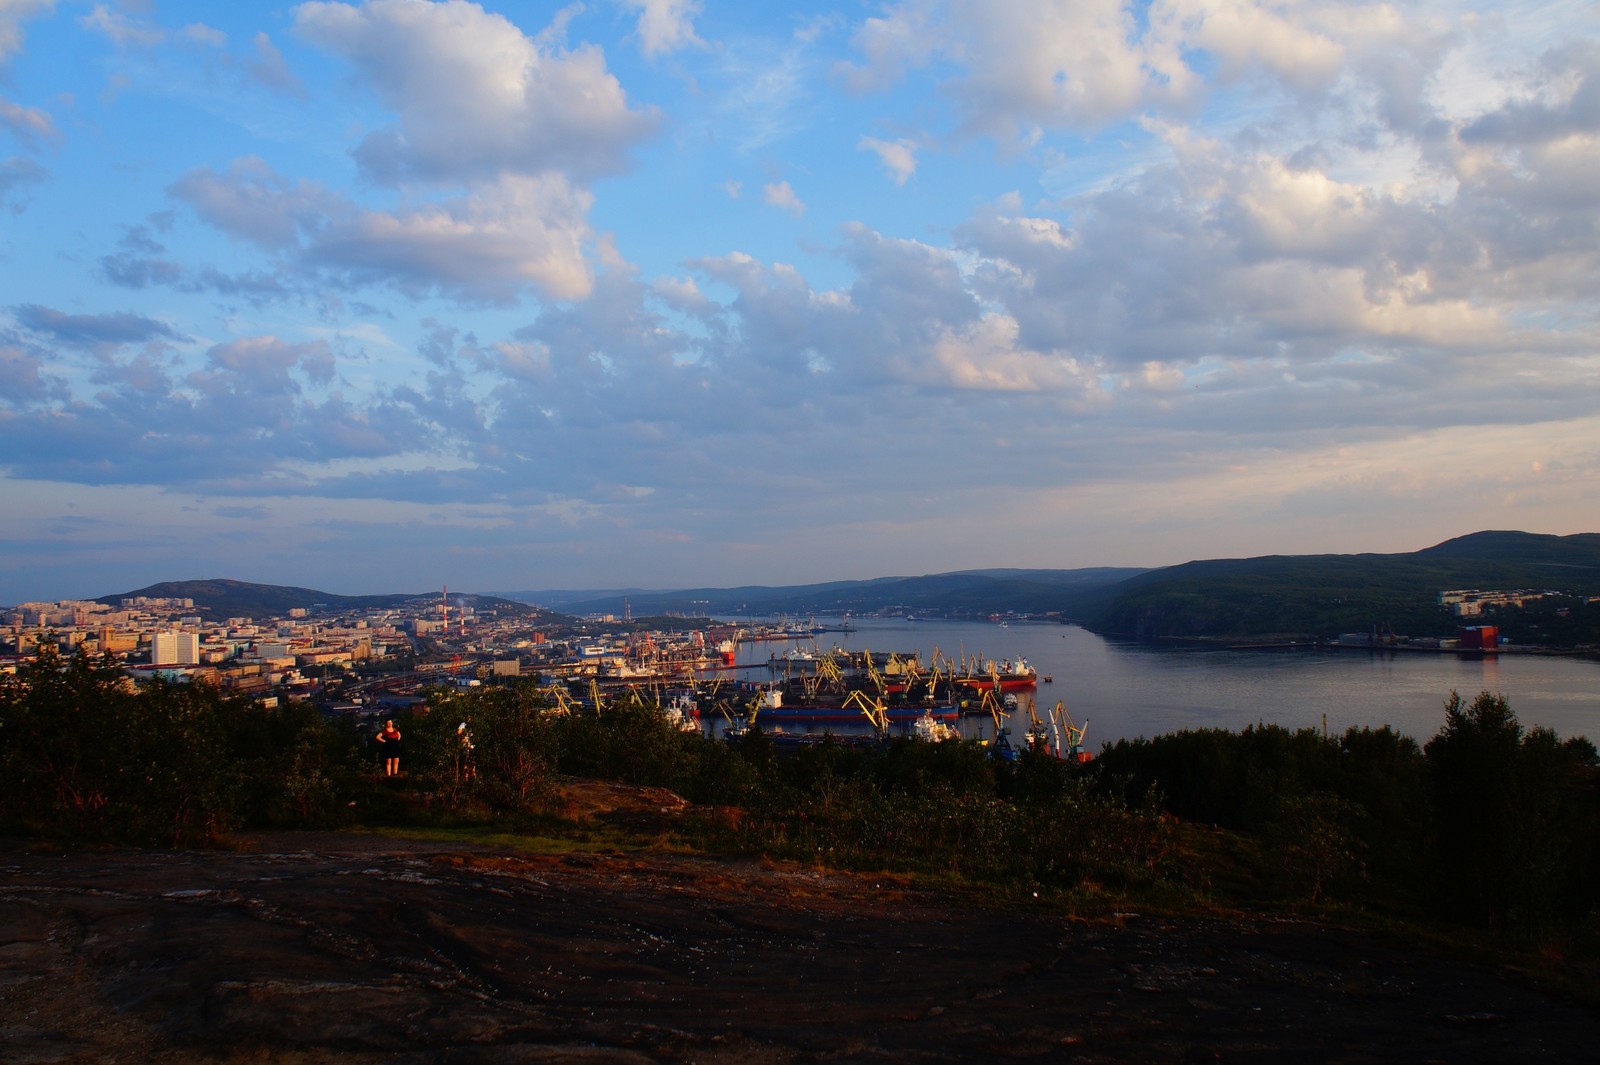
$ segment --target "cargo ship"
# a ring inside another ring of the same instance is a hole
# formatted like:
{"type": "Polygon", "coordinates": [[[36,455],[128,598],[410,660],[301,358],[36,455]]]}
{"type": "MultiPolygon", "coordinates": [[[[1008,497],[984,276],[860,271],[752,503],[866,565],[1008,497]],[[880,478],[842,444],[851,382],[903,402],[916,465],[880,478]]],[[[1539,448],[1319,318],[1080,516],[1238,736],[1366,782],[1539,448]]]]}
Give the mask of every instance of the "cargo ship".
{"type": "Polygon", "coordinates": [[[799,725],[874,724],[875,719],[885,725],[912,725],[926,717],[937,723],[954,725],[959,719],[959,711],[955,706],[885,705],[869,703],[862,699],[846,699],[843,703],[832,705],[810,704],[784,704],[782,690],[768,689],[763,691],[758,704],[750,716],[750,723],[799,725]]]}
{"type": "Polygon", "coordinates": [[[954,683],[973,691],[1004,691],[1033,688],[1039,683],[1036,669],[1020,656],[1014,660],[1006,660],[1000,663],[990,663],[990,669],[985,672],[971,672],[953,677],[954,683]]]}

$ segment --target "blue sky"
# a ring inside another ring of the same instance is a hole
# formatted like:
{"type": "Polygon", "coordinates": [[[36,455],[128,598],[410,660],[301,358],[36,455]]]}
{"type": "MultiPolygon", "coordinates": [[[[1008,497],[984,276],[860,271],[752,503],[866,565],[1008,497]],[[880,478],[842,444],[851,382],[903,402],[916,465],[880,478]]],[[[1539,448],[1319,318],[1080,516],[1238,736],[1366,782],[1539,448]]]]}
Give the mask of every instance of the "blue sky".
{"type": "Polygon", "coordinates": [[[1156,565],[1249,554],[1412,550],[1480,528],[1595,532],[1600,500],[1600,10],[1591,4],[932,1],[754,6],[689,0],[598,0],[570,5],[414,0],[272,4],[0,0],[0,602],[108,594],[163,580],[228,577],[350,594],[402,590],[780,584],[998,566],[1156,565]]]}

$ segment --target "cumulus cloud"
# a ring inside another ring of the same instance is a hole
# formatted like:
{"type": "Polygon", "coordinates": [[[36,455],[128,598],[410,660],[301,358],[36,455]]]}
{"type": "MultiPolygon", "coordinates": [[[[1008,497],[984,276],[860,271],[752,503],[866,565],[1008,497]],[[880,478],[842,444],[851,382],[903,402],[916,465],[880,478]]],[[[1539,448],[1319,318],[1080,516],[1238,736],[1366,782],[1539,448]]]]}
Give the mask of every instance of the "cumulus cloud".
{"type": "MultiPolygon", "coordinates": [[[[1008,315],[991,313],[959,330],[946,327],[932,346],[930,363],[944,383],[953,389],[980,391],[1020,392],[1061,391],[1085,392],[1094,385],[1094,374],[1086,372],[1071,358],[1027,350],[1018,346],[1018,323],[1008,315]]],[[[928,384],[929,376],[919,373],[916,378],[928,384]]]]}
{"type": "Polygon", "coordinates": [[[897,186],[902,186],[914,175],[917,168],[916,149],[915,143],[907,139],[898,139],[894,141],[886,141],[870,137],[862,137],[858,142],[858,147],[874,152],[879,158],[886,171],[897,186]]]}
{"type": "Polygon", "coordinates": [[[1262,69],[1303,91],[1325,88],[1340,74],[1346,58],[1345,38],[1398,32],[1400,19],[1395,10],[1386,4],[1329,5],[1316,0],[1279,0],[1263,4],[1249,0],[1158,0],[1149,14],[1156,40],[1164,39],[1174,49],[1201,49],[1217,58],[1224,79],[1237,79],[1253,69],[1262,69]]]}
{"type": "Polygon", "coordinates": [[[1142,104],[1153,92],[1155,58],[1142,46],[1134,20],[1119,0],[948,0],[904,0],[881,17],[865,20],[854,41],[865,62],[841,68],[849,81],[859,89],[883,88],[913,69],[944,60],[961,70],[945,87],[964,104],[969,125],[986,133],[1006,133],[1023,124],[1094,126],[1125,115],[1142,104]]]}
{"type": "MultiPolygon", "coordinates": [[[[182,160],[169,190],[188,215],[168,225],[139,204],[74,259],[123,289],[169,285],[172,307],[214,305],[178,322],[115,309],[92,284],[66,298],[18,293],[0,330],[0,443],[12,478],[171,486],[222,496],[361,500],[364,511],[407,522],[435,506],[513,554],[581,529],[565,550],[674,545],[899,539],[900,527],[974,530],[1018,498],[1060,508],[1129,491],[1122,518],[1169,511],[1174,486],[1244,494],[1270,512],[1307,467],[1360,455],[1359,490],[1321,473],[1316,504],[1409,489],[1443,467],[1401,471],[1418,449],[1469,436],[1565,475],[1576,492],[1593,469],[1594,293],[1600,290],[1600,60],[1587,38],[1494,59],[1495,32],[1386,4],[1161,0],[1149,5],[900,0],[859,25],[845,79],[861,91],[914,82],[863,107],[816,83],[815,56],[847,36],[838,27],[691,52],[697,5],[623,0],[623,30],[695,80],[673,105],[688,135],[662,149],[663,173],[614,181],[657,118],[625,94],[597,46],[564,43],[582,17],[570,8],[540,34],[471,3],[374,1],[296,7],[295,38],[323,49],[372,96],[345,112],[315,79],[319,143],[375,101],[389,115],[350,133],[363,180],[341,186],[340,167],[267,136],[255,157],[182,160]],[[806,242],[774,215],[755,226],[730,174],[806,221],[806,242]],[[980,131],[1038,145],[994,164],[990,148],[955,135],[980,131]],[[241,242],[226,258],[193,239],[190,217],[241,242]],[[876,165],[914,198],[869,180],[834,196],[842,175],[876,165]],[[935,142],[950,187],[930,188],[918,154],[935,142]],[[299,297],[296,315],[239,312],[299,297]],[[806,203],[776,174],[805,175],[806,203]]],[[[0,110],[0,123],[35,148],[54,136],[51,117],[19,103],[0,110]]],[[[286,87],[289,63],[246,21],[236,37],[286,87]]],[[[43,172],[17,160],[0,169],[0,196],[43,172]]],[[[1044,517],[1025,534],[1053,543],[1059,530],[1044,517]]],[[[276,95],[268,120],[299,103],[276,95]]]]}
{"type": "Polygon", "coordinates": [[[1528,86],[1509,98],[1502,105],[1467,122],[1459,133],[1466,145],[1519,146],[1551,142],[1600,133],[1600,42],[1581,40],[1554,50],[1541,57],[1528,86]]]}
{"type": "Polygon", "coordinates": [[[391,283],[413,292],[439,291],[475,302],[508,302],[530,287],[554,298],[578,298],[589,291],[590,273],[583,249],[591,234],[585,217],[593,197],[556,174],[527,177],[507,175],[496,181],[477,184],[466,194],[388,211],[371,210],[309,182],[287,179],[256,158],[236,160],[225,173],[201,168],[181,178],[170,190],[211,224],[273,252],[288,254],[307,265],[339,271],[353,283],[391,283]]]}
{"type": "Polygon", "coordinates": [[[528,286],[556,299],[581,298],[590,292],[591,278],[583,247],[590,234],[585,217],[593,196],[573,187],[557,174],[539,177],[506,176],[496,183],[475,187],[472,194],[413,209],[393,212],[365,211],[349,215],[319,232],[307,247],[308,260],[349,270],[357,276],[396,281],[403,287],[434,288],[473,300],[507,302],[528,286]]]}
{"type": "Polygon", "coordinates": [[[325,383],[332,378],[333,360],[325,342],[288,343],[272,335],[244,338],[213,346],[206,354],[206,368],[189,374],[187,383],[199,391],[213,396],[228,393],[269,397],[281,394],[298,393],[302,390],[290,371],[301,370],[312,381],[325,383]]]}
{"type": "Polygon", "coordinates": [[[654,114],[631,109],[619,81],[607,70],[602,50],[589,44],[566,49],[560,42],[559,22],[549,32],[530,38],[508,19],[464,0],[422,4],[407,0],[370,0],[360,5],[325,2],[304,3],[295,8],[294,30],[308,41],[349,61],[386,106],[398,114],[397,126],[369,133],[355,153],[368,175],[384,183],[413,179],[448,183],[561,170],[580,182],[624,170],[629,150],[656,127],[654,114]]]}
{"type": "Polygon", "coordinates": [[[654,57],[687,47],[703,47],[705,43],[696,36],[693,23],[701,8],[700,0],[623,0],[624,7],[639,12],[637,33],[641,52],[648,57],[654,57]]]}
{"type": "Polygon", "coordinates": [[[943,90],[960,103],[967,130],[1031,141],[1040,129],[1095,129],[1150,110],[1187,110],[1220,85],[1257,73],[1298,93],[1326,91],[1353,67],[1355,56],[1390,52],[1434,35],[1408,23],[1387,3],[1327,4],[1314,0],[1281,0],[1265,4],[1244,0],[1158,0],[1141,14],[1121,0],[902,0],[877,17],[865,19],[853,38],[860,59],[837,67],[847,84],[859,91],[881,91],[917,70],[939,70],[943,90]]]}
{"type": "Polygon", "coordinates": [[[349,459],[400,458],[413,449],[437,446],[435,423],[408,400],[379,392],[355,404],[327,390],[337,382],[336,357],[325,341],[288,341],[269,335],[241,337],[207,347],[199,365],[190,370],[134,344],[142,337],[159,335],[161,330],[111,314],[85,322],[28,309],[27,319],[54,327],[52,336],[74,344],[101,338],[92,396],[74,396],[68,388],[40,375],[42,357],[0,347],[0,371],[18,382],[11,418],[0,418],[0,445],[16,459],[8,465],[12,476],[95,484],[158,484],[200,486],[217,494],[231,494],[229,486],[253,482],[272,491],[306,492],[317,480],[306,471],[349,459]],[[49,441],[49,447],[17,446],[29,439],[49,441]],[[34,402],[21,407],[22,392],[31,392],[34,402]]]}
{"type": "Polygon", "coordinates": [[[797,215],[804,214],[805,206],[787,180],[763,185],[763,197],[767,204],[797,215]]]}
{"type": "Polygon", "coordinates": [[[350,214],[354,208],[342,197],[314,183],[281,176],[259,157],[247,157],[235,160],[225,173],[197,167],[171,186],[170,193],[187,203],[201,218],[220,229],[271,250],[297,247],[304,237],[313,236],[332,220],[350,214]]]}

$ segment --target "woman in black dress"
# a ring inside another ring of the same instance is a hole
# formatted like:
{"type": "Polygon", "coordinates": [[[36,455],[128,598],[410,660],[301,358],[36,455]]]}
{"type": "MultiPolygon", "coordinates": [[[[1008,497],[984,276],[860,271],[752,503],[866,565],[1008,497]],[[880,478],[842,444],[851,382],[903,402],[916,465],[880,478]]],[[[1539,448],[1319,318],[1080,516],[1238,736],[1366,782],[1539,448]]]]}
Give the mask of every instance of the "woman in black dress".
{"type": "Polygon", "coordinates": [[[392,719],[386,721],[382,729],[376,737],[384,767],[384,776],[389,777],[397,776],[399,772],[399,763],[401,752],[401,734],[392,719]]]}

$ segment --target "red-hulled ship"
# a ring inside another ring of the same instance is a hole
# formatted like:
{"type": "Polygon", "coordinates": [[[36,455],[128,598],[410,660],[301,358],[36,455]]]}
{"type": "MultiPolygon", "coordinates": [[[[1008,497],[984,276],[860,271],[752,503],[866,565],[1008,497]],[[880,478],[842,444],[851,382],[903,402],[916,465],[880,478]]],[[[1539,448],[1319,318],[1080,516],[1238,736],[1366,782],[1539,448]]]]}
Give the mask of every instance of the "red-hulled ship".
{"type": "Polygon", "coordinates": [[[954,678],[954,683],[974,691],[993,691],[997,689],[1002,691],[1032,688],[1037,685],[1038,677],[1036,669],[1020,656],[1014,660],[1006,660],[998,664],[991,663],[989,672],[961,674],[954,678]]]}

